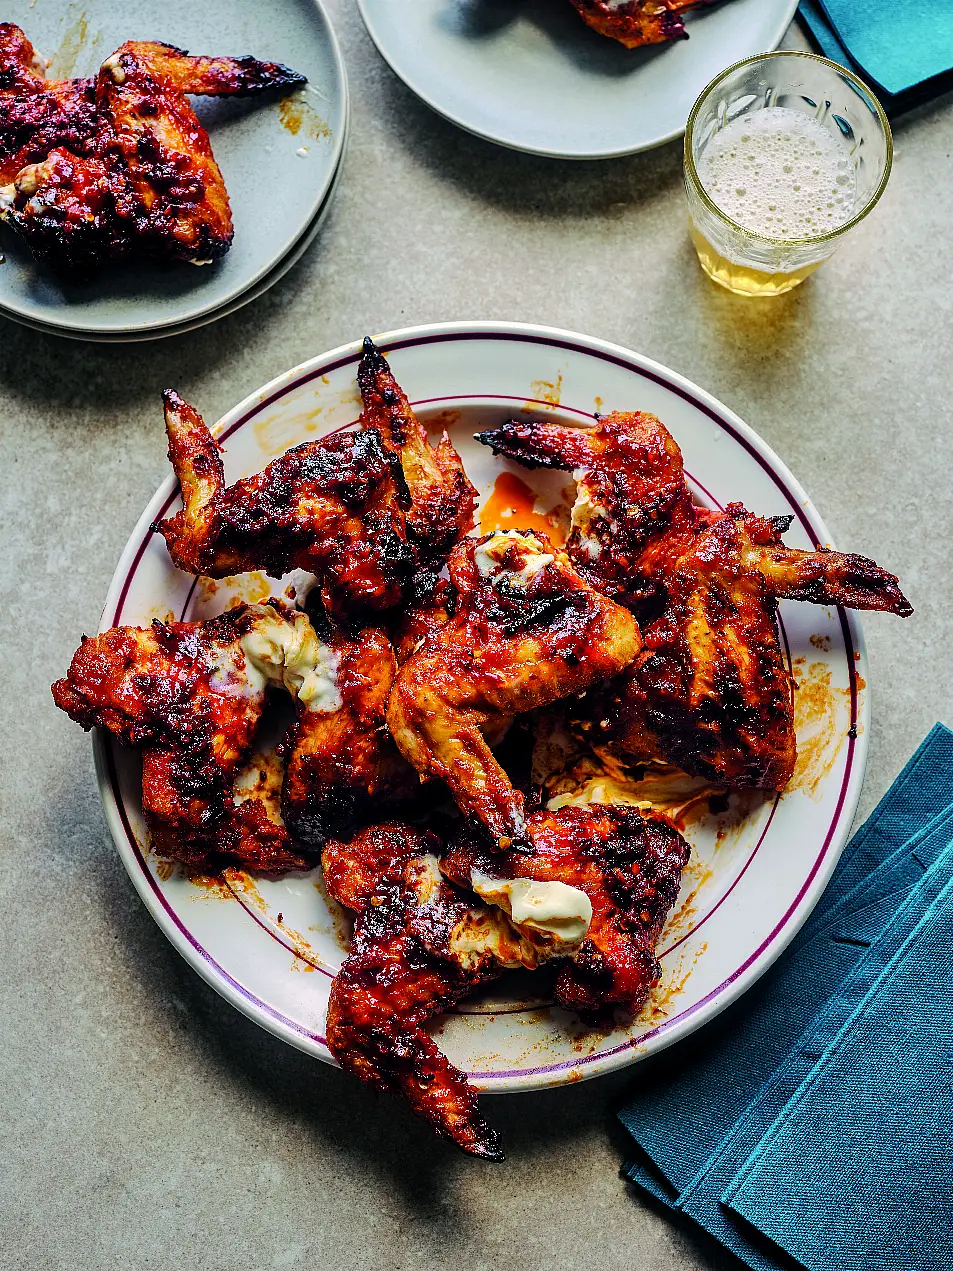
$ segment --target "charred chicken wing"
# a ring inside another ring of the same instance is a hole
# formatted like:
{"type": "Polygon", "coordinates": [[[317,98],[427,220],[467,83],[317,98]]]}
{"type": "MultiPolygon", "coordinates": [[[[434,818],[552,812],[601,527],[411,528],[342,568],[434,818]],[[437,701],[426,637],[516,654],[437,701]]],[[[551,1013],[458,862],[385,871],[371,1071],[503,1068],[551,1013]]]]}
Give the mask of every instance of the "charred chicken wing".
{"type": "Polygon", "coordinates": [[[500,737],[512,717],[584,690],[625,668],[639,652],[639,630],[631,614],[590,587],[564,556],[539,535],[511,530],[461,542],[449,557],[449,573],[454,602],[453,617],[435,628],[399,669],[390,700],[386,720],[402,753],[422,775],[438,777],[447,783],[463,813],[483,823],[497,849],[525,844],[524,801],[492,754],[489,742],[500,737]]]}
{"type": "Polygon", "coordinates": [[[537,945],[519,935],[499,909],[476,902],[442,878],[438,864],[439,841],[433,835],[397,822],[367,828],[350,843],[328,842],[322,856],[326,885],[333,898],[358,913],[350,952],[332,986],[327,1014],[327,1041],[331,1051],[344,1068],[377,1087],[403,1094],[413,1110],[438,1132],[470,1154],[493,1160],[503,1159],[498,1137],[480,1116],[476,1092],[437,1047],[422,1025],[507,968],[537,966],[543,957],[537,945]]]}
{"type": "Polygon", "coordinates": [[[421,562],[444,558],[457,541],[473,527],[476,490],[465,475],[461,459],[445,431],[437,448],[431,447],[425,430],[410,407],[407,397],[396,381],[385,358],[369,338],[365,338],[358,379],[364,407],[362,419],[365,427],[376,430],[400,459],[411,499],[406,518],[408,536],[421,562]]]}
{"type": "Polygon", "coordinates": [[[394,651],[385,633],[370,627],[351,637],[328,623],[320,633],[326,656],[325,681],[318,699],[298,703],[297,720],[281,745],[286,764],[282,805],[285,822],[299,841],[320,847],[328,836],[344,836],[417,797],[422,787],[415,771],[400,754],[385,724],[386,707],[397,668],[394,651]]]}
{"type": "Polygon", "coordinates": [[[396,604],[414,568],[414,555],[406,539],[405,508],[410,501],[399,462],[374,429],[338,433],[294,447],[258,474],[226,488],[220,450],[199,413],[169,389],[164,396],[170,460],[182,487],[184,511],[158,525],[176,565],[185,571],[217,578],[260,568],[277,577],[297,567],[317,575],[326,607],[334,613],[385,609],[396,604]]]}
{"type": "Polygon", "coordinates": [[[104,62],[95,80],[46,84],[39,72],[24,65],[30,43],[0,29],[0,75],[12,80],[15,92],[0,123],[0,159],[8,183],[0,189],[0,216],[24,237],[34,254],[70,281],[88,281],[106,262],[134,257],[207,263],[228,251],[232,238],[232,219],[226,188],[205,132],[184,93],[223,95],[256,93],[268,88],[300,86],[305,78],[283,66],[246,59],[192,57],[172,46],[151,42],[127,42],[104,62]]]}
{"type": "Polygon", "coordinates": [[[195,867],[236,859],[254,868],[272,871],[304,867],[303,859],[290,848],[287,832],[275,824],[266,806],[248,796],[240,781],[237,801],[234,784],[251,752],[255,731],[264,708],[266,683],[273,681],[310,684],[315,677],[302,659],[296,664],[290,655],[303,614],[287,620],[271,606],[243,605],[202,623],[153,623],[152,628],[116,627],[81,643],[66,677],[52,685],[55,703],[85,728],[104,727],[122,743],[143,750],[143,811],[158,852],[195,867]],[[276,645],[274,629],[285,628],[283,649],[276,645]]]}
{"type": "Polygon", "coordinates": [[[654,952],[668,914],[678,897],[681,875],[691,853],[688,844],[671,824],[633,807],[594,804],[584,807],[565,806],[556,811],[540,810],[527,818],[527,834],[533,852],[490,855],[466,832],[441,865],[446,876],[459,885],[471,888],[487,902],[502,906],[507,913],[520,904],[518,919],[525,909],[523,892],[528,882],[561,885],[583,892],[591,904],[591,919],[586,936],[571,958],[561,963],[554,986],[558,1004],[588,1017],[603,1016],[616,1006],[636,1014],[661,974],[654,952]]]}
{"type": "Polygon", "coordinates": [[[26,165],[45,159],[55,147],[62,146],[78,156],[91,154],[95,136],[95,78],[49,81],[45,78],[46,64],[20,28],[11,23],[0,23],[0,187],[9,185],[26,165]]]}
{"type": "Polygon", "coordinates": [[[619,42],[629,49],[662,43],[687,37],[682,16],[684,12],[713,0],[569,0],[586,24],[601,34],[619,42]]]}
{"type": "Polygon", "coordinates": [[[792,775],[797,752],[793,726],[793,681],[781,650],[776,623],[777,600],[784,597],[909,615],[911,610],[894,577],[864,557],[821,549],[811,552],[786,548],[781,537],[791,518],[764,519],[750,514],[738,503],[718,513],[695,508],[684,475],[680,450],[667,430],[653,416],[615,414],[588,431],[517,420],[480,437],[496,451],[525,464],[570,469],[578,484],[567,551],[579,571],[595,586],[629,606],[641,622],[645,646],[626,674],[587,697],[583,722],[593,738],[634,760],[662,758],[692,774],[729,786],[782,790],[792,775]]]}

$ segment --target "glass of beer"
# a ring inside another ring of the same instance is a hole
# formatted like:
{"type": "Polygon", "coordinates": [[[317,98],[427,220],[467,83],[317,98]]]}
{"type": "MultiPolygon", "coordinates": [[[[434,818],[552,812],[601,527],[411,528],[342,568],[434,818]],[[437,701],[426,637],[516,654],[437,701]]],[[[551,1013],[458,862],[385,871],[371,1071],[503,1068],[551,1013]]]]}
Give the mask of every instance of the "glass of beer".
{"type": "Polygon", "coordinates": [[[872,210],[886,186],[892,164],[892,138],[887,118],[873,91],[847,69],[811,53],[780,51],[749,58],[727,68],[702,92],[689,115],[685,136],[685,182],[691,218],[691,234],[703,269],[716,282],[739,295],[777,296],[795,287],[833,253],[842,238],[872,210]]]}

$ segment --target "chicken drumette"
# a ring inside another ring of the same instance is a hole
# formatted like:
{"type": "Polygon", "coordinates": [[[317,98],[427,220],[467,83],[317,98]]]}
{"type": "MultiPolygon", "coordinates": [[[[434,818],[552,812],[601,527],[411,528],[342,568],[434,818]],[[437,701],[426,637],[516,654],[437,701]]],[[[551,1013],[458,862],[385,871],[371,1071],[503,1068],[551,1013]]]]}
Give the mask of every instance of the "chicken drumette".
{"type": "Polygon", "coordinates": [[[386,721],[401,751],[423,776],[441,778],[448,785],[463,813],[483,823],[496,849],[525,845],[524,801],[492,754],[490,744],[500,739],[512,717],[586,690],[599,680],[617,674],[633,660],[641,646],[638,628],[630,613],[589,587],[565,556],[538,535],[511,530],[461,542],[448,559],[452,616],[437,624],[400,667],[391,695],[386,721]]]}
{"type": "Polygon", "coordinates": [[[132,257],[207,263],[228,251],[232,238],[232,221],[227,192],[207,136],[184,94],[234,95],[302,85],[304,77],[280,65],[247,59],[192,57],[172,46],[151,42],[127,42],[104,62],[95,80],[45,83],[31,46],[19,28],[0,27],[0,89],[9,80],[0,132],[0,160],[8,183],[0,189],[0,216],[19,232],[34,253],[70,281],[88,281],[105,263],[132,257]]]}
{"type": "Polygon", "coordinates": [[[678,896],[682,871],[689,860],[690,846],[669,822],[633,807],[592,804],[586,807],[563,806],[556,811],[540,810],[529,816],[525,825],[532,852],[491,855],[466,832],[440,865],[447,877],[519,919],[526,908],[522,892],[531,883],[558,884],[583,892],[592,906],[587,934],[571,958],[560,964],[554,987],[558,1004],[587,1018],[604,1016],[617,1006],[636,1014],[661,974],[654,952],[667,916],[678,896]]]}
{"type": "Polygon", "coordinates": [[[347,836],[357,828],[419,798],[421,786],[417,773],[400,754],[386,726],[385,713],[397,667],[394,651],[384,631],[367,627],[354,636],[316,618],[316,626],[329,653],[326,684],[320,711],[298,702],[297,719],[279,748],[286,761],[282,801],[283,818],[298,841],[320,847],[328,836],[347,836]]]}
{"type": "Polygon", "coordinates": [[[502,1160],[498,1137],[480,1116],[476,1093],[424,1030],[423,1024],[508,968],[535,968],[545,955],[537,943],[519,934],[499,909],[481,904],[443,879],[438,866],[439,839],[401,823],[387,823],[362,831],[351,843],[328,842],[321,857],[329,895],[358,914],[350,952],[332,986],[327,1013],[327,1046],[345,1069],[375,1086],[402,1094],[417,1114],[468,1153],[493,1160],[502,1160]]]}
{"type": "Polygon", "coordinates": [[[797,751],[793,727],[793,682],[780,647],[776,622],[777,601],[782,597],[908,615],[911,611],[894,577],[864,557],[827,550],[803,551],[785,547],[781,537],[791,518],[763,519],[732,503],[722,513],[695,508],[683,473],[681,450],[656,418],[639,413],[610,415],[590,430],[517,420],[480,436],[495,451],[527,465],[572,470],[578,486],[567,550],[576,567],[593,585],[627,605],[640,619],[645,647],[627,672],[587,697],[583,719],[592,739],[635,761],[661,757],[691,773],[730,787],[784,788],[793,771],[797,751]]]}

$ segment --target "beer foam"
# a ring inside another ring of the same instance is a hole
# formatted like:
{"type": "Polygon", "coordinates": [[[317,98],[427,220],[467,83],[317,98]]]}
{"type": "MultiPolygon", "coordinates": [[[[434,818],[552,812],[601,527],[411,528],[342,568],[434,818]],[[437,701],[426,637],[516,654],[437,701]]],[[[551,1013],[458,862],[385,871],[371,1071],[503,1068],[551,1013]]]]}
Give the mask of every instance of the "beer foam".
{"type": "Polygon", "coordinates": [[[852,215],[856,196],[855,171],[846,142],[811,116],[783,107],[768,107],[731,121],[709,139],[696,164],[702,185],[721,211],[745,228],[769,238],[786,240],[816,237],[840,228],[852,215]]]}

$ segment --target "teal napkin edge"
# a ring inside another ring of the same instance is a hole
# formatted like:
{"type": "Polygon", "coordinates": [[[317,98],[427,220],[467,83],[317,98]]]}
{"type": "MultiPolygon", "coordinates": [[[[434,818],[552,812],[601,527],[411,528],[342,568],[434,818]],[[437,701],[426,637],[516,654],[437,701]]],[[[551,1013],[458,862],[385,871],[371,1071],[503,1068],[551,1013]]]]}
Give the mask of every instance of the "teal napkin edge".
{"type": "Polygon", "coordinates": [[[906,947],[940,896],[948,898],[953,890],[953,841],[949,843],[913,888],[887,924],[842,983],[838,993],[820,1013],[790,1055],[765,1084],[718,1151],[678,1199],[677,1208],[756,1271],[775,1271],[790,1265],[787,1250],[780,1259],[770,1238],[746,1221],[738,1223],[724,1199],[731,1196],[737,1176],[756,1159],[767,1137],[776,1132],[791,1106],[810,1089],[821,1057],[829,1055],[860,1014],[863,1006],[901,950],[906,947]]]}
{"type": "MultiPolygon", "coordinates": [[[[949,928],[949,909],[953,896],[953,877],[951,873],[953,846],[952,842],[914,891],[929,891],[932,883],[943,885],[904,938],[902,919],[895,934],[901,937],[899,944],[873,980],[863,997],[849,1013],[823,1053],[767,1129],[720,1198],[722,1204],[743,1219],[755,1225],[766,1237],[786,1241],[791,1239],[780,1226],[773,1227],[770,1205],[766,1211],[755,1187],[758,1173],[770,1151],[787,1134],[792,1115],[812,1098],[813,1091],[836,1062],[845,1042],[854,1032],[861,1031],[872,1007],[891,980],[901,972],[904,963],[919,945],[927,941],[937,928],[949,928]]],[[[810,1241],[803,1248],[799,1245],[796,1251],[797,1259],[802,1260],[809,1256],[810,1241]]],[[[869,975],[883,958],[874,957],[867,971],[869,975]]],[[[920,905],[919,897],[913,906],[905,907],[907,916],[920,905]]],[[[793,1248],[784,1247],[789,1256],[796,1254],[793,1248]]],[[[894,941],[885,940],[886,953],[894,941]]],[[[867,977],[861,976],[861,988],[867,977]]]]}
{"type": "MultiPolygon", "coordinates": [[[[902,839],[894,822],[903,811],[911,811],[904,805],[917,802],[917,791],[930,777],[930,769],[945,763],[953,764],[953,731],[938,722],[931,729],[867,819],[854,834],[842,854],[830,883],[784,958],[790,958],[828,923],[851,904],[859,902],[865,885],[875,885],[891,870],[901,866],[916,843],[921,842],[941,827],[945,818],[953,817],[953,807],[946,805],[912,836],[901,830],[902,839]]],[[[632,1183],[669,1208],[676,1208],[679,1191],[662,1167],[640,1144],[633,1104],[624,1104],[616,1111],[620,1121],[633,1138],[637,1155],[623,1165],[622,1173],[632,1183]]],[[[707,1028],[717,1030],[719,1022],[717,1018],[707,1028]]]]}
{"type": "Polygon", "coordinates": [[[839,37],[818,0],[801,0],[797,14],[813,42],[823,55],[852,71],[872,84],[888,116],[893,117],[953,88],[953,57],[951,57],[951,68],[912,83],[903,83],[894,91],[879,79],[873,70],[862,65],[853,57],[839,37]]]}

